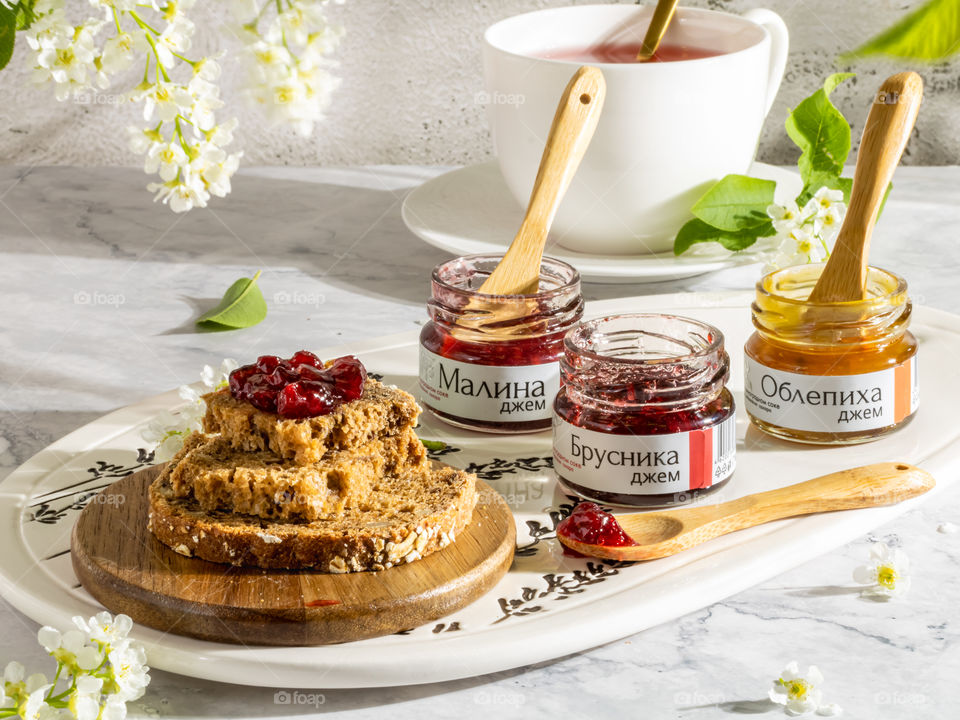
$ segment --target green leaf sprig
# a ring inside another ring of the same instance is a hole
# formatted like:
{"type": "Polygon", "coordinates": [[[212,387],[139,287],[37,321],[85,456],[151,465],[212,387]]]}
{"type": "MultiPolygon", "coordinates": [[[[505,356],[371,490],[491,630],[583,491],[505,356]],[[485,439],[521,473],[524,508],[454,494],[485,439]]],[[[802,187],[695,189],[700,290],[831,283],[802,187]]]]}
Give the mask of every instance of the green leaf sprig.
{"type": "Polygon", "coordinates": [[[848,63],[863,57],[876,55],[927,62],[939,62],[945,60],[960,51],[960,4],[955,0],[930,0],[884,31],[870,39],[854,50],[843,54],[838,58],[839,62],[848,63]]]}
{"type": "MultiPolygon", "coordinates": [[[[760,238],[775,235],[773,223],[766,210],[774,201],[776,182],[731,173],[712,185],[692,208],[693,218],[681,228],[675,239],[674,252],[678,256],[697,243],[716,242],[731,251],[745,250],[760,238]]],[[[849,123],[830,100],[830,95],[839,84],[852,77],[853,73],[835,73],[826,78],[822,87],[801,102],[789,114],[785,124],[788,135],[801,151],[798,166],[804,186],[796,201],[800,208],[822,187],[843,191],[845,203],[849,201],[852,179],[840,177],[851,146],[851,129],[849,123]]]]}
{"type": "Polygon", "coordinates": [[[257,281],[262,271],[258,271],[252,278],[240,278],[230,286],[217,306],[197,318],[197,324],[215,329],[236,329],[250,327],[259,323],[267,316],[267,305],[257,281]]]}

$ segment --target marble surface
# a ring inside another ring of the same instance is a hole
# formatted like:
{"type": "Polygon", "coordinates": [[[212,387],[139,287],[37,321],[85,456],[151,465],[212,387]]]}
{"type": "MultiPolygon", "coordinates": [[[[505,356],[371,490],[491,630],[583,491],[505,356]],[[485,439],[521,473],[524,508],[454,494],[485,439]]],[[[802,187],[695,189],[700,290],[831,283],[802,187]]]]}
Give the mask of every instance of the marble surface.
{"type": "MultiPolygon", "coordinates": [[[[396,166],[355,169],[247,169],[238,176],[231,198],[182,217],[147,202],[139,170],[0,167],[0,477],[57,438],[115,408],[195,379],[200,367],[227,355],[238,357],[333,345],[417,327],[423,321],[428,269],[448,256],[415,239],[404,227],[398,212],[405,192],[440,169],[396,166]],[[234,279],[258,269],[271,312],[261,326],[228,333],[197,333],[192,322],[234,279]]],[[[713,606],[622,641],[549,663],[467,680],[420,686],[275,696],[274,690],[234,687],[157,672],[145,698],[130,709],[133,717],[210,718],[311,716],[322,713],[344,718],[483,716],[517,717],[622,715],[661,718],[718,718],[742,715],[781,716],[764,701],[769,684],[789,660],[818,665],[825,675],[824,696],[846,708],[846,717],[941,719],[954,713],[954,679],[960,668],[957,624],[960,620],[960,534],[937,531],[944,522],[960,525],[960,488],[876,531],[875,537],[904,548],[913,562],[913,585],[908,597],[883,604],[859,598],[850,574],[866,557],[871,538],[866,537],[713,606]]],[[[960,313],[955,277],[960,258],[955,232],[960,168],[902,168],[874,241],[874,261],[908,277],[915,301],[960,313]]],[[[749,288],[756,278],[755,266],[682,281],[647,285],[587,285],[588,299],[668,292],[749,288]]],[[[0,664],[13,657],[39,667],[45,658],[34,640],[36,625],[0,601],[0,664]]]]}

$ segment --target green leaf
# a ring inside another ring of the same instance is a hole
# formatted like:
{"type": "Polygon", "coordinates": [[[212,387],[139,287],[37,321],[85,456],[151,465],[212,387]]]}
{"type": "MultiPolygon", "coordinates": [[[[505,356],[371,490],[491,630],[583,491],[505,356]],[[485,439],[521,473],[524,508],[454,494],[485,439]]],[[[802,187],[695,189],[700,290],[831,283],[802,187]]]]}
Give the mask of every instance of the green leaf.
{"type": "Polygon", "coordinates": [[[770,221],[765,209],[774,201],[775,181],[757,179],[742,175],[731,174],[724,177],[710,188],[697,202],[692,209],[694,216],[713,228],[735,233],[740,230],[757,226],[770,221]]]}
{"type": "Polygon", "coordinates": [[[934,62],[945,60],[960,50],[960,4],[955,0],[930,0],[886,30],[875,36],[853,51],[841,55],[838,60],[845,63],[867,56],[880,55],[897,58],[934,62]]]}
{"type": "Polygon", "coordinates": [[[440,451],[444,450],[447,446],[446,442],[423,439],[421,437],[421,442],[427,450],[432,451],[440,451]]]}
{"type": "Polygon", "coordinates": [[[7,65],[11,58],[13,53],[17,23],[17,12],[15,8],[10,8],[0,2],[0,69],[2,69],[7,65]]]}
{"type": "Polygon", "coordinates": [[[212,324],[229,328],[247,328],[259,323],[267,316],[267,306],[261,291],[256,283],[262,271],[258,271],[252,278],[241,278],[232,284],[216,307],[200,316],[197,320],[197,324],[212,324]]]}
{"type": "Polygon", "coordinates": [[[768,216],[766,222],[749,228],[745,228],[738,231],[726,231],[712,226],[696,218],[689,221],[681,228],[675,239],[674,254],[679,256],[695,244],[703,242],[718,242],[725,248],[731,251],[737,251],[742,250],[754,244],[759,237],[764,237],[774,234],[772,222],[768,216]]]}
{"type": "Polygon", "coordinates": [[[805,186],[810,186],[816,176],[830,175],[838,177],[842,171],[851,147],[851,132],[849,123],[829,99],[830,94],[840,83],[853,76],[853,73],[835,73],[826,78],[822,88],[803,100],[788,116],[785,125],[787,133],[802,151],[798,164],[805,186]]]}

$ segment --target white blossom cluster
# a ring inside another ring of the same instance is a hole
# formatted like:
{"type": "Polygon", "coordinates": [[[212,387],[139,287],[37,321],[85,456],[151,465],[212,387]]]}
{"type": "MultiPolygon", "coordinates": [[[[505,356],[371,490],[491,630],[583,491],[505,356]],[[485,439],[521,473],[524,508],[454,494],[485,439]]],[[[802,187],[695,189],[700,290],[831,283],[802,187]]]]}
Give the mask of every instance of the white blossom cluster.
{"type": "MultiPolygon", "coordinates": [[[[31,10],[32,23],[24,32],[32,54],[33,82],[53,85],[58,101],[111,86],[117,75],[133,67],[143,67],[142,81],[122,96],[143,105],[144,127],[129,127],[131,151],[144,156],[144,171],[160,178],[146,187],[177,213],[206,206],[211,196],[224,197],[231,191],[231,181],[243,153],[227,151],[238,123],[235,118],[219,123],[215,114],[223,107],[218,83],[222,54],[192,59],[188,56],[196,26],[188,15],[197,0],[87,0],[82,20],[76,23],[77,3],[72,3],[68,14],[63,0],[38,0],[31,10]]],[[[272,121],[289,123],[304,135],[309,135],[327,107],[338,81],[330,72],[334,62],[327,57],[336,47],[343,31],[328,24],[323,11],[329,0],[229,0],[230,7],[239,19],[250,84],[246,92],[256,104],[265,108],[272,121]]]]}
{"type": "Polygon", "coordinates": [[[24,665],[14,661],[6,665],[0,685],[0,717],[18,716],[24,720],[124,720],[127,714],[126,703],[141,698],[150,680],[143,647],[128,637],[133,624],[129,617],[102,612],[86,620],[79,616],[72,619],[77,628],[62,633],[53,627],[42,627],[38,634],[38,641],[58,664],[55,676],[51,681],[42,672],[26,676],[24,665]]]}
{"type": "Polygon", "coordinates": [[[325,10],[329,0],[237,0],[234,11],[241,24],[238,33],[245,46],[247,73],[247,92],[254,103],[263,108],[272,123],[290,125],[303,136],[310,136],[316,123],[321,120],[339,81],[331,72],[336,63],[329,57],[338,46],[343,30],[327,22],[325,10]]]}
{"type": "MultiPolygon", "coordinates": [[[[141,433],[144,440],[156,445],[154,452],[154,461],[159,463],[168,461],[180,450],[186,437],[192,433],[201,429],[201,421],[207,409],[201,393],[193,386],[185,385],[179,388],[179,396],[189,404],[175,413],[165,411],[152,420],[141,433]]],[[[227,385],[230,373],[239,366],[237,361],[227,357],[222,362],[218,370],[206,364],[201,373],[201,382],[205,392],[221,389],[227,385]]]]}
{"type": "Polygon", "coordinates": [[[846,211],[842,191],[821,187],[801,209],[793,201],[787,205],[772,204],[767,209],[767,213],[772,220],[775,234],[769,237],[759,239],[754,250],[767,262],[765,272],[800,264],[823,262],[828,257],[838,234],[846,211]]]}

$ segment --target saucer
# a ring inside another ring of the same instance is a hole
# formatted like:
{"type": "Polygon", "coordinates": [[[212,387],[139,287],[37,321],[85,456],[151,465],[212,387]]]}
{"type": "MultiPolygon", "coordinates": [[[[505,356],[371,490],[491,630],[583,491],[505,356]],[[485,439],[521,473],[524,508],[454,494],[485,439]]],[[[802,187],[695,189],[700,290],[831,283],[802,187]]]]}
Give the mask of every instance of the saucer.
{"type": "MultiPolygon", "coordinates": [[[[504,182],[497,161],[493,160],[451,171],[425,182],[408,194],[403,203],[402,216],[407,228],[427,243],[456,255],[504,252],[520,225],[524,214],[504,182]]],[[[548,239],[546,254],[569,263],[579,270],[584,280],[611,283],[648,283],[686,278],[737,266],[755,263],[757,259],[748,252],[732,254],[719,247],[698,249],[697,255],[677,257],[671,253],[624,255],[604,255],[575,252],[558,245],[552,238],[548,239]]],[[[748,171],[751,176],[777,181],[776,201],[782,203],[797,196],[803,187],[800,178],[793,170],[755,162],[748,171]]]]}

